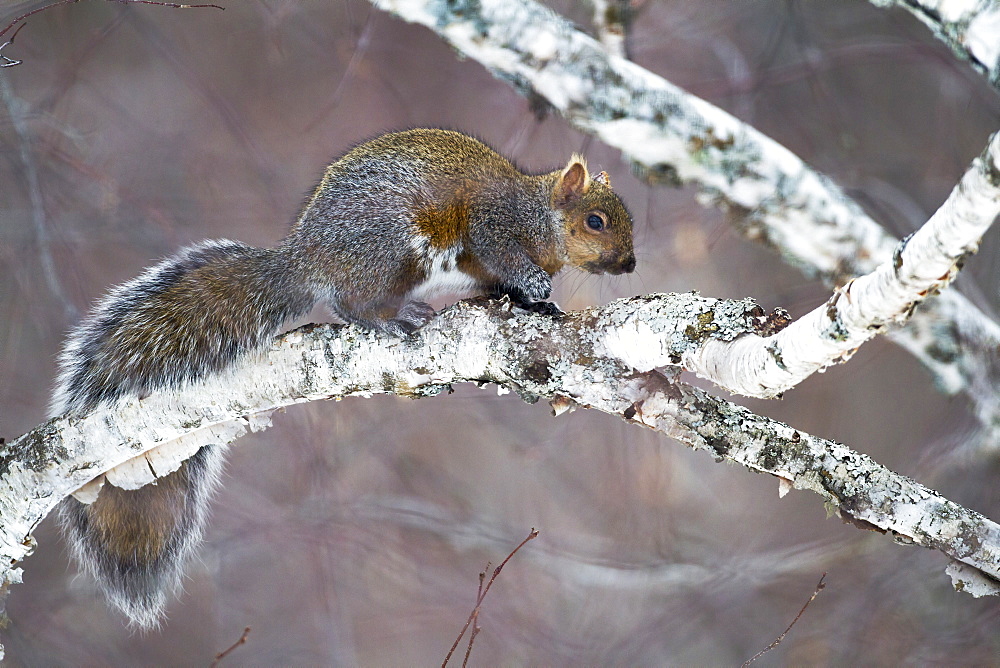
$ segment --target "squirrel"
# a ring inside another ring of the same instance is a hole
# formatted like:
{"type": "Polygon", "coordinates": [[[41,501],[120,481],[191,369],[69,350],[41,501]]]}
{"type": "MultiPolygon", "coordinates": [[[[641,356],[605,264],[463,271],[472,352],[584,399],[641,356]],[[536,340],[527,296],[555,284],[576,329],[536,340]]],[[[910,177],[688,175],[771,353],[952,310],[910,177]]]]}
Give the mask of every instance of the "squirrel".
{"type": "MultiPolygon", "coordinates": [[[[210,375],[265,347],[286,321],[305,315],[319,301],[345,321],[400,337],[410,336],[436,314],[425,300],[443,292],[508,296],[522,308],[544,306],[552,288],[551,277],[567,264],[595,273],[627,274],[635,269],[631,217],[604,172],[591,176],[581,156],[573,155],[564,168],[536,175],[526,174],[486,144],[459,132],[435,129],[417,129],[385,134],[358,145],[329,166],[286,237],[276,247],[263,249],[228,240],[205,241],[185,248],[108,293],[67,337],[50,414],[84,414],[128,396],[144,397],[155,390],[182,386],[210,375]]],[[[105,483],[92,504],[67,496],[58,512],[72,555],[100,584],[109,602],[122,611],[133,625],[145,629],[159,625],[168,596],[179,588],[185,563],[203,534],[209,501],[223,464],[223,446],[205,446],[173,472],[137,490],[126,491],[105,483]]]]}

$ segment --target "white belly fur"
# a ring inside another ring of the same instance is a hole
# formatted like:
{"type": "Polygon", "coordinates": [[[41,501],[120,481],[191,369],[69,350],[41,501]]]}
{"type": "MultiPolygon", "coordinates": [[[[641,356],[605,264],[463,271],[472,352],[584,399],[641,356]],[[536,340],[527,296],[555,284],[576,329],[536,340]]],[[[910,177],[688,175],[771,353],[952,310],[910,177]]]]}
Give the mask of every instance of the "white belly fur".
{"type": "Polygon", "coordinates": [[[457,248],[449,252],[441,253],[434,258],[425,280],[409,292],[408,297],[415,300],[428,301],[441,295],[453,295],[459,298],[473,294],[478,286],[477,281],[471,276],[455,268],[456,262],[457,248]]]}

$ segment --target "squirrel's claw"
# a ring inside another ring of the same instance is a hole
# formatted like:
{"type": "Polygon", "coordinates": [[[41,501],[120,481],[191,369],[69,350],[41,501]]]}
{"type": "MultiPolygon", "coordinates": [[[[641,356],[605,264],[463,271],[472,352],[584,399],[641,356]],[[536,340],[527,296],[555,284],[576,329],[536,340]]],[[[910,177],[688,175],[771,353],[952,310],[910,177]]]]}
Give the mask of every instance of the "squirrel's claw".
{"type": "Polygon", "coordinates": [[[518,307],[528,312],[546,316],[554,317],[566,315],[555,302],[545,301],[537,301],[535,302],[517,304],[518,307]]]}

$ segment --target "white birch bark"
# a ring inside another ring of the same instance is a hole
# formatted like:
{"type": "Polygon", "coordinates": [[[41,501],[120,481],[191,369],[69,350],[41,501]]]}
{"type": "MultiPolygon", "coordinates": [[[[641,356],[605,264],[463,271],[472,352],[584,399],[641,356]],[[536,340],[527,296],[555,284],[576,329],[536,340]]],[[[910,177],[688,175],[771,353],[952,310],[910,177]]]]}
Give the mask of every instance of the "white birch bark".
{"type": "MultiPolygon", "coordinates": [[[[732,116],[633,63],[607,54],[603,46],[551,11],[531,0],[480,0],[474,3],[441,3],[428,0],[370,0],[375,5],[406,20],[429,27],[465,56],[475,59],[522,92],[543,99],[578,128],[619,149],[653,180],[699,185],[701,201],[733,212],[732,221],[743,234],[780,252],[785,259],[836,287],[891,261],[898,242],[825,176],[811,169],[783,146],[732,116]]],[[[937,387],[948,394],[965,393],[985,430],[984,442],[1000,443],[1000,368],[995,351],[1000,347],[1000,326],[954,290],[924,302],[906,327],[889,333],[889,338],[906,349],[934,374],[937,387]]]]}
{"type": "MultiPolygon", "coordinates": [[[[116,467],[112,483],[133,488],[167,472],[204,444],[230,442],[247,431],[265,428],[274,409],[311,400],[389,393],[418,397],[435,394],[457,382],[497,383],[529,399],[549,397],[557,413],[579,405],[611,413],[780,480],[782,487],[814,490],[845,519],[948,554],[955,585],[974,594],[995,593],[1000,571],[1000,525],[839,444],[807,435],[649,369],[682,364],[723,386],[766,397],[798,383],[799,366],[821,367],[842,357],[885,325],[909,316],[916,301],[950,282],[960,261],[997,213],[998,138],[927,226],[893,252],[894,242],[832,184],[768,138],[629,62],[609,57],[596,44],[532,2],[481,0],[486,18],[435,16],[426,2],[373,0],[375,4],[428,22],[454,44],[521,87],[543,95],[578,126],[625,150],[655,173],[700,184],[707,199],[743,214],[746,233],[760,236],[835,283],[865,267],[871,275],[846,283],[828,304],[779,333],[783,318],[767,316],[750,300],[720,301],[689,295],[651,295],[553,319],[511,311],[509,305],[464,303],[445,312],[410,341],[393,340],[352,327],[307,327],[282,337],[267,355],[182,391],[128,400],[84,418],[58,417],[0,449],[0,580],[3,590],[21,579],[17,563],[34,549],[32,531],[59,500],[116,467]],[[497,26],[523,10],[530,22],[498,37],[497,26]],[[821,355],[799,344],[838,343],[821,355]]],[[[1000,327],[948,292],[934,306],[948,317],[942,325],[920,315],[903,342],[927,359],[941,358],[926,351],[944,345],[935,327],[954,330],[955,359],[934,361],[940,376],[953,391],[981,392],[980,415],[1000,429],[996,352],[1000,327]],[[959,346],[985,342],[995,347],[967,354],[959,346]]],[[[449,13],[455,6],[433,3],[434,10],[449,13]]]]}
{"type": "Polygon", "coordinates": [[[627,57],[626,45],[629,4],[628,0],[589,0],[592,7],[594,28],[598,39],[609,54],[621,57],[627,57]]]}
{"type": "Polygon", "coordinates": [[[970,63],[973,68],[988,79],[994,87],[1000,89],[1000,3],[995,0],[870,0],[874,5],[882,7],[900,7],[907,10],[928,26],[934,35],[948,46],[957,57],[970,63]]]}
{"type": "Polygon", "coordinates": [[[388,393],[414,397],[434,395],[459,382],[496,383],[529,400],[551,397],[556,413],[580,405],[611,413],[745,466],[777,476],[785,485],[817,492],[844,517],[908,541],[936,549],[991,578],[1000,578],[1000,526],[840,444],[815,438],[655,372],[637,372],[632,366],[641,349],[623,361],[606,342],[627,339],[642,330],[647,344],[675,361],[710,338],[732,338],[753,330],[766,320],[752,300],[720,301],[689,294],[637,297],[556,318],[516,312],[505,302],[461,303],[443,312],[410,340],[401,341],[349,326],[308,326],[280,337],[270,351],[230,371],[184,389],[121,402],[82,419],[71,415],[55,418],[0,450],[0,576],[6,586],[21,580],[17,563],[33,550],[32,531],[61,498],[128,459],[180,442],[186,452],[205,444],[230,442],[248,430],[265,428],[270,413],[280,407],[313,400],[388,393]]]}
{"type": "Polygon", "coordinates": [[[1000,132],[993,135],[983,155],[975,161],[946,201],[923,227],[899,243],[891,261],[883,263],[874,272],[851,280],[842,288],[837,289],[830,300],[772,336],[744,336],[732,342],[712,341],[684,359],[684,366],[733,392],[749,396],[774,397],[791,388],[815,372],[850,358],[859,346],[892,325],[904,323],[927,296],[937,293],[953,281],[966,257],[977,250],[980,238],[1000,214],[1000,132]]]}

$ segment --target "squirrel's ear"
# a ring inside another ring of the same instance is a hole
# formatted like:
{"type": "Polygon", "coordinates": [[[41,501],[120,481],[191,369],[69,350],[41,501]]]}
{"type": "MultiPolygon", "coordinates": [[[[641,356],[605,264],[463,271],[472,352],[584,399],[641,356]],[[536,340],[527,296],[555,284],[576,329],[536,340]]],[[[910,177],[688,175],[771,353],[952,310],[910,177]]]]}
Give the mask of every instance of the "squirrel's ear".
{"type": "Polygon", "coordinates": [[[611,187],[610,178],[606,171],[602,171],[593,177],[593,181],[599,183],[603,184],[604,186],[611,187]]]}
{"type": "Polygon", "coordinates": [[[556,206],[564,206],[582,197],[589,190],[592,180],[588,172],[585,162],[581,156],[574,155],[562,172],[557,180],[554,192],[554,198],[556,206]]]}

